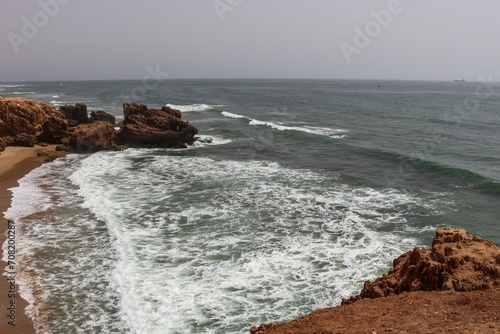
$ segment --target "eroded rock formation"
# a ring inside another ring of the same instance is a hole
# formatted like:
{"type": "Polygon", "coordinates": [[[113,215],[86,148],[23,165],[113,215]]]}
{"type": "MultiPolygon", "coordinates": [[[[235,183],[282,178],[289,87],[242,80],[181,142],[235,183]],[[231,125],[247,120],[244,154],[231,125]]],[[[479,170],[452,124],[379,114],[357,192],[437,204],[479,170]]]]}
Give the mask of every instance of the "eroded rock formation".
{"type": "Polygon", "coordinates": [[[431,291],[444,290],[467,291],[482,290],[500,286],[500,249],[492,242],[476,236],[471,236],[465,230],[456,228],[441,228],[436,231],[436,235],[431,248],[416,248],[412,251],[406,253],[394,261],[393,266],[388,273],[372,282],[367,281],[359,295],[343,300],[343,304],[351,303],[364,298],[377,298],[410,291],[431,291]]]}
{"type": "Polygon", "coordinates": [[[0,137],[6,146],[13,145],[25,145],[29,146],[34,142],[42,142],[58,144],[61,143],[61,139],[68,136],[68,124],[65,115],[60,111],[51,106],[39,101],[27,100],[20,98],[0,98],[0,137]]]}
{"type": "Polygon", "coordinates": [[[113,125],[115,125],[116,121],[116,117],[110,114],[100,110],[96,111],[92,111],[91,114],[90,120],[91,122],[98,121],[105,121],[112,124],[113,125]]]}
{"type": "Polygon", "coordinates": [[[148,109],[146,105],[139,105],[135,103],[124,103],[124,110],[125,118],[119,131],[114,130],[115,117],[103,111],[93,111],[89,119],[87,107],[84,103],[78,103],[74,106],[62,106],[59,111],[53,107],[42,102],[22,99],[0,98],[0,151],[9,145],[32,146],[36,144],[58,144],[60,149],[67,148],[74,152],[85,153],[130,147],[184,147],[194,141],[194,137],[197,133],[197,129],[181,119],[181,112],[167,107],[160,109],[148,109]]]}
{"type": "Polygon", "coordinates": [[[134,103],[126,103],[124,106],[124,114],[125,118],[121,130],[117,135],[116,143],[133,147],[182,147],[194,141],[194,137],[198,132],[196,128],[181,119],[181,112],[167,107],[160,109],[148,109],[146,105],[141,105],[134,103]]]}
{"type": "Polygon", "coordinates": [[[72,152],[83,153],[91,153],[103,150],[111,150],[115,148],[114,143],[115,133],[114,126],[108,122],[104,121],[95,121],[95,122],[80,125],[71,132],[69,143],[69,147],[72,152]]]}
{"type": "Polygon", "coordinates": [[[74,106],[68,105],[62,106],[60,107],[61,113],[62,111],[70,123],[70,126],[75,126],[79,124],[85,124],[90,122],[88,115],[87,106],[83,103],[78,103],[74,106]]]}
{"type": "Polygon", "coordinates": [[[345,334],[374,333],[500,333],[500,248],[492,242],[476,236],[469,235],[465,230],[457,228],[441,228],[436,231],[436,235],[431,248],[416,248],[396,259],[388,273],[372,282],[367,281],[359,295],[343,301],[341,306],[318,310],[290,322],[277,324],[264,324],[250,328],[250,334],[290,334],[294,333],[307,334],[326,334],[341,333],[345,334]]]}

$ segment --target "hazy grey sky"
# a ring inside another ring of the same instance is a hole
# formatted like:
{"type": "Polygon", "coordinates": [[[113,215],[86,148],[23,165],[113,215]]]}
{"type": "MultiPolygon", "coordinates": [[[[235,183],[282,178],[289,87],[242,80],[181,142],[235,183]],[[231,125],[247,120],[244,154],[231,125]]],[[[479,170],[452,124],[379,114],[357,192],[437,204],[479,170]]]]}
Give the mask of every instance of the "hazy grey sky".
{"type": "Polygon", "coordinates": [[[142,78],[148,73],[146,68],[156,68],[169,73],[169,78],[320,78],[450,80],[466,77],[469,81],[492,75],[494,81],[500,80],[500,43],[497,35],[500,31],[500,0],[226,0],[44,0],[34,1],[0,0],[0,81],[117,79],[142,78]]]}

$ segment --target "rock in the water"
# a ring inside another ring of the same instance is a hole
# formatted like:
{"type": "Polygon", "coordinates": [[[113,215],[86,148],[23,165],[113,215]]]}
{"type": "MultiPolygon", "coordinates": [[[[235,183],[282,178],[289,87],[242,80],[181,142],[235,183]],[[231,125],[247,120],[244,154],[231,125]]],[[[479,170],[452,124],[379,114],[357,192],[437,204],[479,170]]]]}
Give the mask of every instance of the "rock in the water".
{"type": "Polygon", "coordinates": [[[73,152],[86,153],[111,149],[122,149],[128,147],[184,147],[194,141],[193,137],[198,130],[188,123],[181,120],[181,112],[166,106],[161,109],[149,109],[144,105],[139,105],[134,103],[124,104],[125,119],[117,133],[114,129],[115,117],[102,111],[92,112],[91,119],[88,118],[86,104],[78,103],[74,106],[62,106],[59,111],[53,107],[42,102],[22,99],[0,98],[0,152],[8,145],[32,146],[38,143],[61,144],[60,149],[67,145],[73,152]]]}
{"type": "Polygon", "coordinates": [[[116,121],[116,120],[115,116],[112,115],[103,111],[99,110],[100,111],[92,111],[91,114],[91,119],[90,117],[91,122],[98,121],[105,121],[115,125],[116,121]]]}
{"type": "Polygon", "coordinates": [[[103,150],[109,150],[114,148],[113,140],[115,136],[114,126],[108,122],[102,121],[96,121],[88,124],[82,124],[75,128],[71,135],[69,142],[69,147],[71,151],[78,153],[91,153],[103,150]]]}
{"type": "Polygon", "coordinates": [[[123,105],[125,118],[120,132],[117,136],[117,143],[134,147],[185,147],[186,143],[192,142],[194,137],[197,133],[197,129],[180,118],[181,112],[167,107],[160,110],[156,109],[148,109],[146,105],[139,105],[135,103],[127,103],[123,105]]]}
{"type": "Polygon", "coordinates": [[[342,301],[342,304],[348,304],[364,298],[377,298],[410,291],[433,291],[442,290],[469,291],[482,290],[500,286],[500,248],[490,241],[476,236],[471,236],[465,230],[457,228],[441,228],[436,231],[436,235],[431,248],[416,248],[412,251],[406,253],[394,261],[393,266],[388,273],[372,282],[366,281],[363,289],[359,295],[342,301]]]}
{"type": "MultiPolygon", "coordinates": [[[[0,138],[10,137],[15,138],[21,135],[29,136],[30,140],[26,141],[22,138],[15,139],[17,143],[29,144],[33,139],[33,135],[37,141],[55,144],[61,143],[62,138],[67,136],[68,123],[65,117],[60,111],[49,105],[39,101],[29,100],[22,98],[0,98],[0,138]]],[[[11,143],[8,146],[16,143],[11,143]]]]}
{"type": "MultiPolygon", "coordinates": [[[[88,115],[87,106],[83,103],[78,103],[74,106],[68,105],[60,107],[61,112],[63,112],[67,119],[70,120],[76,121],[76,124],[84,124],[89,123],[89,119],[88,115]]],[[[75,126],[74,122],[73,122],[72,126],[75,126]]]]}

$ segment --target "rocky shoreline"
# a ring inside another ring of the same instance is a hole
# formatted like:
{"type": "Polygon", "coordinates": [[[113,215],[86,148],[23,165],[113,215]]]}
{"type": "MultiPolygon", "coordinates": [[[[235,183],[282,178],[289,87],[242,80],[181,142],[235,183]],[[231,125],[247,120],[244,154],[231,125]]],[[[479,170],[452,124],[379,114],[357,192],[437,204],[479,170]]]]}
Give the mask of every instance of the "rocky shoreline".
{"type": "Polygon", "coordinates": [[[196,140],[197,129],[186,121],[182,120],[182,116],[180,111],[166,107],[159,109],[148,109],[147,105],[132,103],[123,103],[124,121],[117,124],[114,116],[102,111],[92,111],[89,118],[86,104],[78,103],[74,106],[61,106],[59,110],[43,102],[21,98],[0,98],[0,152],[8,146],[15,146],[32,147],[36,145],[45,146],[51,144],[58,145],[58,149],[76,153],[91,153],[103,150],[119,150],[131,147],[158,147],[185,148],[196,140]]]}
{"type": "Polygon", "coordinates": [[[469,234],[466,230],[455,228],[441,228],[436,231],[436,235],[431,248],[416,248],[396,259],[388,273],[372,282],[367,281],[359,295],[343,300],[341,306],[320,310],[288,323],[276,324],[265,324],[251,328],[250,334],[279,333],[313,333],[318,334],[347,333],[500,333],[500,248],[492,242],[469,234]]]}

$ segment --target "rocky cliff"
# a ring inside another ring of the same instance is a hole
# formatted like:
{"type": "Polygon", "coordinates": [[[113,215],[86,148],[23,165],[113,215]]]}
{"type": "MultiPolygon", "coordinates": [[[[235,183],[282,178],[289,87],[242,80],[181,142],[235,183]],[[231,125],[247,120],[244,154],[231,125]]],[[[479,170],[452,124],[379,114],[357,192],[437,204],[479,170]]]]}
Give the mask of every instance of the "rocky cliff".
{"type": "Polygon", "coordinates": [[[140,105],[133,103],[124,103],[124,112],[125,118],[119,130],[115,130],[115,117],[103,111],[93,111],[89,118],[86,104],[78,103],[74,106],[63,106],[58,110],[51,106],[42,102],[20,98],[0,98],[0,151],[10,145],[25,146],[47,143],[52,144],[61,144],[61,147],[77,153],[89,153],[103,150],[122,149],[128,147],[184,147],[194,141],[197,129],[181,119],[181,112],[167,107],[160,109],[148,109],[146,105],[140,105]]]}
{"type": "Polygon", "coordinates": [[[404,333],[464,333],[468,332],[487,333],[500,333],[500,248],[492,242],[479,237],[470,235],[466,230],[454,228],[441,228],[436,231],[436,235],[431,248],[416,248],[396,259],[388,273],[372,282],[367,281],[359,295],[343,300],[342,306],[316,311],[302,318],[283,324],[266,324],[250,329],[251,334],[278,333],[379,333],[385,332],[404,333]]]}
{"type": "Polygon", "coordinates": [[[38,142],[42,142],[56,144],[60,144],[62,139],[68,136],[68,123],[64,114],[60,111],[51,106],[41,102],[32,100],[27,100],[20,98],[0,98],[0,151],[6,146],[14,145],[25,146],[32,146],[38,142]]]}

